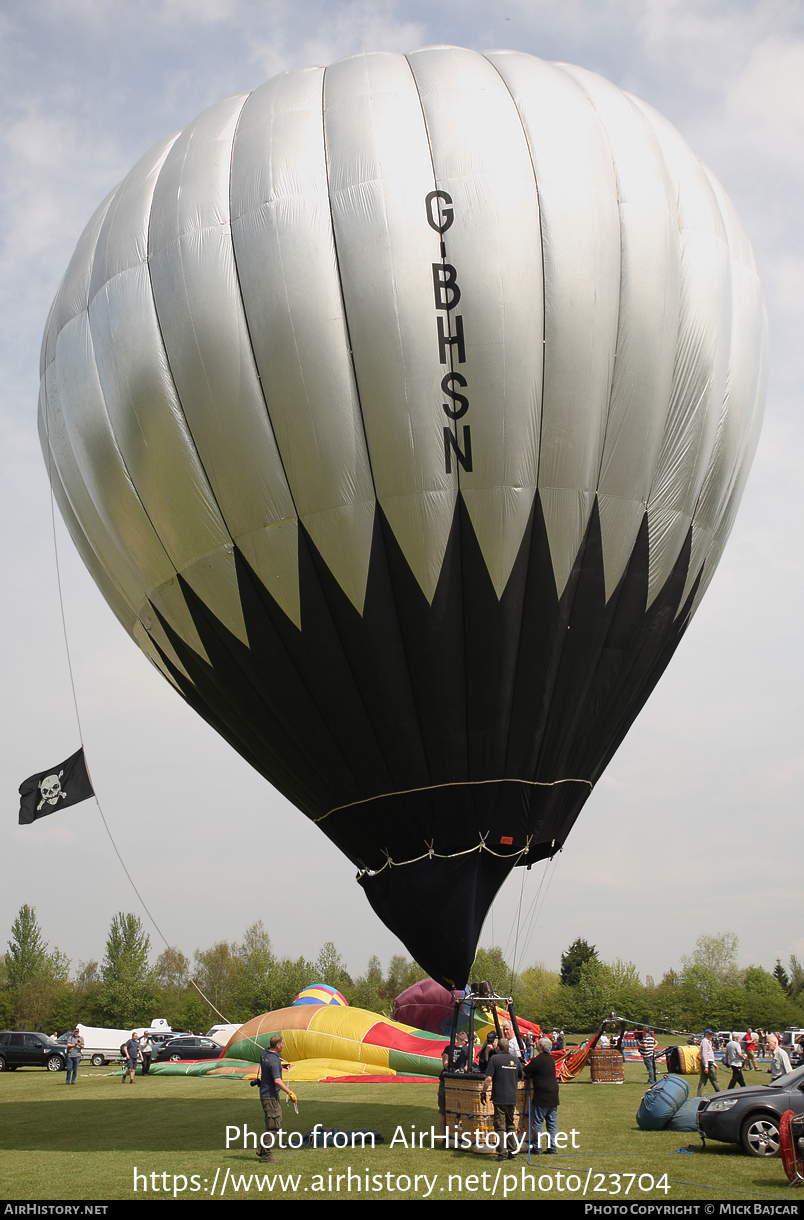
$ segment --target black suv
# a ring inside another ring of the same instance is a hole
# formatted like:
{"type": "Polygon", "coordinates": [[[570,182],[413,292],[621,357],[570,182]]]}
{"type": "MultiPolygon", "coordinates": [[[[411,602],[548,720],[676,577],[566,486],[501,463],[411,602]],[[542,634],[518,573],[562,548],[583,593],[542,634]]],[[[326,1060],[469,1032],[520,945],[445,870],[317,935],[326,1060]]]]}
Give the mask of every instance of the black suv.
{"type": "Polygon", "coordinates": [[[65,1070],[66,1064],[66,1051],[48,1036],[38,1032],[22,1032],[0,1031],[0,1072],[8,1070],[12,1071],[22,1066],[31,1066],[44,1067],[53,1072],[65,1070]]]}

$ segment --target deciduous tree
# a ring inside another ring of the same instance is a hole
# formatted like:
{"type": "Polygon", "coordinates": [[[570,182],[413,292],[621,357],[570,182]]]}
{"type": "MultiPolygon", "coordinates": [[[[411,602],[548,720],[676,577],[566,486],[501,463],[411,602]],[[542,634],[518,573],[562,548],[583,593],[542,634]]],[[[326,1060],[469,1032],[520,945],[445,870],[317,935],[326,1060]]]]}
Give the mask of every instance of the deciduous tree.
{"type": "Polygon", "coordinates": [[[721,985],[732,986],[738,985],[737,953],[739,941],[736,934],[728,932],[711,935],[703,934],[697,939],[695,949],[691,955],[683,956],[681,960],[685,970],[689,967],[702,967],[711,972],[721,985]]]}
{"type": "Polygon", "coordinates": [[[380,959],[376,956],[372,956],[369,960],[365,975],[357,979],[349,993],[348,997],[350,1005],[371,1011],[390,1015],[391,1008],[383,994],[383,977],[380,959]]]}
{"type": "Polygon", "coordinates": [[[390,961],[388,972],[384,986],[388,1000],[392,1003],[399,994],[415,983],[427,977],[426,973],[416,962],[401,955],[393,955],[390,961]]]}
{"type": "Polygon", "coordinates": [[[157,980],[162,989],[177,991],[183,989],[187,984],[189,974],[190,962],[184,953],[176,947],[167,947],[158,957],[155,971],[157,980]]]}
{"type": "Polygon", "coordinates": [[[351,979],[345,964],[334,943],[328,941],[322,946],[315,964],[315,968],[318,975],[317,981],[325,983],[338,989],[351,986],[351,979]]]}
{"type": "Polygon", "coordinates": [[[519,980],[505,959],[502,948],[498,946],[488,948],[482,948],[478,950],[470,974],[472,981],[488,981],[492,986],[497,994],[503,997],[513,995],[519,980]]]}
{"type": "Polygon", "coordinates": [[[564,1023],[565,1013],[561,1005],[561,979],[558,972],[549,970],[542,962],[538,962],[521,973],[517,999],[517,1012],[532,1021],[548,1026],[556,1022],[564,1023]]]}
{"type": "Polygon", "coordinates": [[[217,943],[207,950],[196,950],[194,977],[197,984],[210,1006],[210,1023],[214,1024],[240,1021],[247,1017],[246,1004],[245,969],[238,945],[223,941],[217,943]]]}
{"type": "Polygon", "coordinates": [[[160,997],[155,971],[149,964],[150,938],[144,930],[140,918],[134,914],[119,912],[111,920],[102,969],[102,982],[98,997],[98,1005],[104,1020],[111,1026],[123,1027],[149,1024],[156,1012],[160,997]]]}

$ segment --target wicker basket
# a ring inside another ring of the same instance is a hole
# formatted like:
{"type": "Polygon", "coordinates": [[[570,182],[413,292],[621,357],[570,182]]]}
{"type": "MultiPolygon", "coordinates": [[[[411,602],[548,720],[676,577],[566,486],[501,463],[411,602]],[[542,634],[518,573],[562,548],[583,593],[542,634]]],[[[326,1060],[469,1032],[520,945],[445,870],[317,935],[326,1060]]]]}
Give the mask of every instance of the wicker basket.
{"type": "MultiPolygon", "coordinates": [[[[489,1097],[485,1102],[481,1100],[485,1077],[478,1075],[447,1075],[445,1079],[446,1120],[452,1139],[458,1138],[465,1133],[472,1133],[472,1151],[496,1154],[496,1139],[487,1144],[484,1135],[494,1132],[494,1107],[489,1097]],[[479,1142],[475,1136],[476,1132],[482,1132],[479,1142]]],[[[525,1081],[519,1081],[514,1118],[515,1126],[518,1134],[523,1123],[527,1125],[525,1081]]]]}
{"type": "Polygon", "coordinates": [[[624,1062],[622,1054],[614,1048],[602,1048],[596,1047],[591,1050],[589,1058],[591,1078],[593,1083],[601,1083],[624,1084],[624,1062]]]}

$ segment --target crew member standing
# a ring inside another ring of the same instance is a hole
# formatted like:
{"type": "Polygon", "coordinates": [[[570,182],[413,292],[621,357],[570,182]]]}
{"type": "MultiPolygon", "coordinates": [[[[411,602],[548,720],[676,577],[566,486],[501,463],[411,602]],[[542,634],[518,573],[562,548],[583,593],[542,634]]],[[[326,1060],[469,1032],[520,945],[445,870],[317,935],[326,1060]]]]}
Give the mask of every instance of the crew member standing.
{"type": "Polygon", "coordinates": [[[742,1066],[746,1057],[741,1050],[736,1036],[732,1033],[731,1037],[726,1047],[725,1059],[726,1065],[732,1070],[732,1077],[727,1089],[733,1089],[737,1084],[746,1087],[742,1071],[742,1066]]]}
{"type": "MultiPolygon", "coordinates": [[[[445,1047],[442,1056],[442,1072],[439,1078],[439,1085],[437,1099],[440,1119],[441,1135],[444,1139],[444,1148],[450,1147],[447,1141],[446,1084],[446,1072],[469,1072],[473,1064],[473,1048],[469,1048],[469,1041],[467,1031],[461,1031],[457,1034],[450,1061],[450,1046],[445,1047]]],[[[455,1133],[457,1137],[457,1128],[455,1133]]]]}
{"type": "MultiPolygon", "coordinates": [[[[530,1077],[532,1092],[531,1098],[532,1112],[531,1116],[533,1127],[537,1133],[537,1152],[556,1153],[557,1131],[557,1110],[559,1103],[559,1088],[555,1060],[551,1054],[552,1044],[549,1038],[545,1037],[538,1041],[538,1053],[524,1068],[526,1076],[530,1077]],[[546,1124],[547,1148],[543,1148],[543,1128],[546,1124]]],[[[533,1129],[530,1134],[532,1148],[533,1129]]]]}
{"type": "Polygon", "coordinates": [[[282,1081],[281,1053],[284,1047],[284,1042],[280,1033],[271,1036],[269,1048],[263,1051],[260,1058],[259,1079],[260,1096],[265,1118],[265,1133],[261,1137],[258,1159],[263,1162],[274,1162],[273,1147],[277,1138],[277,1133],[281,1131],[281,1110],[279,1098],[280,1091],[285,1092],[293,1103],[297,1103],[297,1096],[282,1081]],[[270,1139],[265,1138],[270,1132],[270,1139]]]}
{"type": "Polygon", "coordinates": [[[68,1040],[67,1045],[67,1057],[66,1084],[75,1084],[77,1074],[77,1070],[82,1058],[82,1053],[85,1043],[78,1027],[76,1027],[73,1033],[68,1040]]]}
{"type": "Polygon", "coordinates": [[[142,1055],[139,1042],[139,1036],[136,1032],[132,1032],[131,1038],[120,1047],[125,1059],[122,1082],[124,1085],[128,1076],[129,1083],[134,1083],[137,1063],[142,1059],[142,1055]]]}
{"type": "Polygon", "coordinates": [[[508,1137],[515,1134],[514,1115],[517,1097],[518,1082],[523,1076],[523,1069],[520,1059],[511,1053],[507,1039],[500,1039],[499,1050],[489,1061],[484,1082],[484,1094],[491,1090],[491,1098],[494,1108],[494,1129],[497,1135],[497,1161],[512,1159],[516,1156],[516,1144],[508,1137]]]}
{"type": "Polygon", "coordinates": [[[711,1084],[717,1093],[720,1089],[717,1079],[717,1069],[712,1041],[713,1030],[707,1027],[700,1045],[700,1075],[697,1096],[701,1096],[707,1081],[711,1084]]]}
{"type": "Polygon", "coordinates": [[[656,1084],[656,1074],[655,1059],[657,1043],[654,1033],[646,1025],[635,1034],[639,1050],[647,1071],[649,1087],[656,1084]]]}

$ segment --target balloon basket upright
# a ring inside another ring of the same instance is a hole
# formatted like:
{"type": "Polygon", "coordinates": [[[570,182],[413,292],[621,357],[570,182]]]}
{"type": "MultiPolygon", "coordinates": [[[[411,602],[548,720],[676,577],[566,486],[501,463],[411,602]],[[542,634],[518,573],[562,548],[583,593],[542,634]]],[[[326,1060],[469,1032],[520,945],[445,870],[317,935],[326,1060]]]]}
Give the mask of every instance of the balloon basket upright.
{"type": "MultiPolygon", "coordinates": [[[[489,1096],[484,1093],[485,1074],[474,1063],[470,1072],[448,1072],[444,1073],[446,1123],[450,1138],[457,1146],[481,1154],[497,1154],[497,1141],[494,1126],[494,1106],[489,1096]]],[[[452,1062],[461,1013],[469,1018],[468,1036],[470,1046],[474,1046],[474,1032],[478,1010],[493,1021],[498,1037],[503,1034],[499,1023],[498,1007],[506,1010],[521,1056],[524,1052],[524,1044],[514,1010],[512,998],[498,996],[488,982],[471,983],[468,990],[454,1001],[448,1061],[452,1062]]],[[[519,1081],[514,1117],[517,1134],[527,1126],[526,1083],[519,1081]]]]}
{"type": "MultiPolygon", "coordinates": [[[[452,1144],[476,1153],[497,1155],[497,1143],[494,1127],[494,1107],[490,1099],[482,1100],[484,1076],[459,1073],[447,1075],[445,1082],[446,1122],[452,1144]],[[468,1134],[472,1140],[464,1139],[468,1134]]],[[[515,1127],[518,1134],[527,1127],[526,1087],[524,1081],[519,1081],[514,1118],[515,1127]]]]}
{"type": "Polygon", "coordinates": [[[624,1049],[626,1034],[626,1021],[612,1010],[600,1025],[590,1044],[589,1057],[591,1083],[624,1084],[624,1049]],[[615,1046],[602,1047],[597,1044],[605,1031],[611,1025],[619,1026],[619,1032],[614,1039],[615,1046]]]}
{"type": "Polygon", "coordinates": [[[624,1062],[622,1054],[614,1048],[594,1048],[590,1053],[589,1059],[591,1079],[592,1083],[624,1084],[624,1062]]]}

